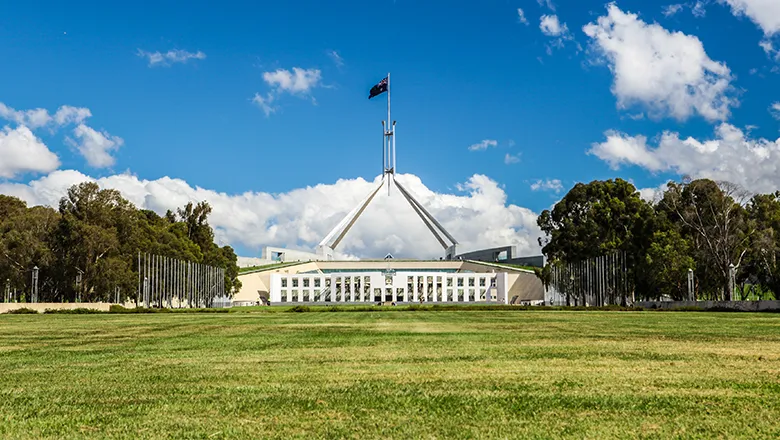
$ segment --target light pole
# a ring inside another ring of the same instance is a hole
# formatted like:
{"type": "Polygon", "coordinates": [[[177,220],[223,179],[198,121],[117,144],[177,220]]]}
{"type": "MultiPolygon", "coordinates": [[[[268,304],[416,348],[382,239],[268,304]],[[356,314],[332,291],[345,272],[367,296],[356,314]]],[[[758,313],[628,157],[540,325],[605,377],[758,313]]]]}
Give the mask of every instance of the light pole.
{"type": "Polygon", "coordinates": [[[81,289],[82,277],[83,271],[82,271],[78,268],[75,269],[78,271],[76,278],[76,302],[81,302],[81,289]]]}
{"type": "Polygon", "coordinates": [[[37,304],[38,300],[38,281],[39,269],[36,265],[32,271],[32,302],[37,304]]]}

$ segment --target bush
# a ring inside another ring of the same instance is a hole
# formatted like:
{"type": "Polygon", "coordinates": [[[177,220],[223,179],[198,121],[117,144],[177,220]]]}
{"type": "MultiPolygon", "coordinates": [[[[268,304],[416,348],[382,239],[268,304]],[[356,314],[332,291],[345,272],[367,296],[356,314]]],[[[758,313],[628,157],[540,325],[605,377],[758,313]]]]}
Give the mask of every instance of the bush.
{"type": "Polygon", "coordinates": [[[230,309],[224,309],[190,308],[177,309],[159,308],[145,308],[141,307],[137,308],[126,308],[120,305],[111,305],[108,313],[117,314],[144,314],[167,313],[228,313],[230,309]]]}
{"type": "Polygon", "coordinates": [[[7,312],[5,313],[7,314],[37,314],[39,313],[35,310],[27,308],[20,308],[18,309],[11,310],[7,312]]]}
{"type": "MultiPolygon", "coordinates": [[[[300,313],[309,312],[311,311],[310,307],[301,305],[297,305],[289,309],[288,312],[296,313],[300,313]]],[[[333,310],[336,311],[338,310],[333,310]]]]}
{"type": "Polygon", "coordinates": [[[74,309],[46,309],[43,314],[97,314],[106,313],[99,310],[94,309],[82,308],[78,308],[74,309]]]}

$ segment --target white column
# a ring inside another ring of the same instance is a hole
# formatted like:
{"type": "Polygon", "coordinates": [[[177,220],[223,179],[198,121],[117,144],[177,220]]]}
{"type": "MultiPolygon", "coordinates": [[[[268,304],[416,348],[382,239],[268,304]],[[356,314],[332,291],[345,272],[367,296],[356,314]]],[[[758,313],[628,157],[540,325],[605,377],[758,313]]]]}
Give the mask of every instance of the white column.
{"type": "Polygon", "coordinates": [[[276,273],[272,273],[270,281],[270,301],[273,303],[279,303],[281,300],[281,279],[282,275],[276,273]]]}

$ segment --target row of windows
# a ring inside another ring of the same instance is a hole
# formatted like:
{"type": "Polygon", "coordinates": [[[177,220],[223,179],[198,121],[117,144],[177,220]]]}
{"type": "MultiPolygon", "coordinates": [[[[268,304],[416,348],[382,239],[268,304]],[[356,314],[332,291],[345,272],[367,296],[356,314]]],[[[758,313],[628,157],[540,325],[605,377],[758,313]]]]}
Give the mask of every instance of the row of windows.
{"type": "MultiPolygon", "coordinates": [[[[321,278],[296,278],[291,279],[285,278],[281,278],[281,287],[286,288],[290,287],[295,288],[301,287],[306,288],[312,287],[317,288],[323,287],[321,278]]],[[[454,278],[446,277],[446,287],[453,287],[453,279],[458,287],[465,287],[466,281],[469,287],[476,287],[477,281],[478,280],[479,287],[486,287],[487,282],[485,277],[473,278],[475,277],[460,278],[462,277],[454,278]]],[[[368,275],[364,277],[335,277],[335,284],[353,285],[359,289],[362,281],[366,286],[370,286],[371,279],[368,275]]],[[[421,276],[416,277],[412,276],[407,276],[407,284],[413,284],[416,280],[421,290],[423,284],[433,284],[434,276],[423,277],[421,276]]],[[[331,278],[325,278],[324,287],[330,287],[331,283],[331,278]]],[[[442,277],[438,276],[436,280],[437,287],[441,287],[442,277]]],[[[393,279],[386,280],[386,284],[393,284],[393,279]]]]}
{"type": "MultiPolygon", "coordinates": [[[[335,292],[303,290],[281,290],[281,302],[344,302],[348,301],[361,302],[370,302],[393,301],[399,302],[408,301],[415,301],[414,295],[410,293],[405,299],[405,290],[402,288],[396,288],[394,293],[392,288],[381,289],[377,288],[373,290],[373,295],[369,296],[367,291],[360,295],[353,295],[342,294],[335,292]]],[[[440,290],[435,297],[432,292],[428,292],[428,294],[423,296],[425,300],[429,302],[440,301],[452,302],[456,301],[461,302],[466,302],[483,301],[487,299],[487,289],[481,289],[478,291],[475,289],[448,289],[444,298],[440,290]]]]}

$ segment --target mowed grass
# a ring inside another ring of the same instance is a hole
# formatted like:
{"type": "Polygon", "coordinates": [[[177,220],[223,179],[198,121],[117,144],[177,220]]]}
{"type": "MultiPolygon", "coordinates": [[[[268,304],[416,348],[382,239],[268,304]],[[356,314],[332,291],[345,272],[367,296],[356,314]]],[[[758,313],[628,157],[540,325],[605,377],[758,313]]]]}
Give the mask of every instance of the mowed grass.
{"type": "Polygon", "coordinates": [[[425,312],[102,315],[0,315],[0,438],[236,438],[632,438],[780,438],[780,315],[727,313],[446,311],[425,312]]]}

